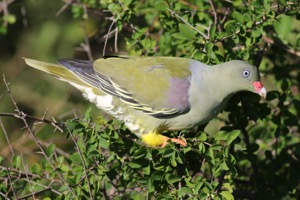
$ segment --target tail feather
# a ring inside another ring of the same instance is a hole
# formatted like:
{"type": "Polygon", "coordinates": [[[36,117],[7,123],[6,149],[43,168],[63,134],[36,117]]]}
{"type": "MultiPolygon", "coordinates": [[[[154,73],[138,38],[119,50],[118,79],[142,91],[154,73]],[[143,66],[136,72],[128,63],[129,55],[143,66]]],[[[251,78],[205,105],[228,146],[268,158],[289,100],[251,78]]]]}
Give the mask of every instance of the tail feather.
{"type": "Polygon", "coordinates": [[[72,84],[76,84],[84,86],[85,86],[89,85],[80,79],[73,73],[61,65],[45,62],[27,58],[24,58],[24,59],[26,63],[27,64],[32,67],[42,71],[54,76],[59,79],[63,81],[68,82],[72,84]]]}

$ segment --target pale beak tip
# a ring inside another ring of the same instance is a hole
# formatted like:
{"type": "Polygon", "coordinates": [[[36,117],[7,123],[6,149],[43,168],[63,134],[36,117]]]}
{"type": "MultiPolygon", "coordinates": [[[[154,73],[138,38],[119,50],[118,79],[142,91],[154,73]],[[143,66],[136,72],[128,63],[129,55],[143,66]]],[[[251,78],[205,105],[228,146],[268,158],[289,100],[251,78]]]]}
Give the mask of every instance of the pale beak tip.
{"type": "Polygon", "coordinates": [[[256,92],[265,99],[266,99],[267,92],[265,88],[260,81],[254,81],[256,82],[252,82],[252,86],[253,85],[256,92]]]}
{"type": "Polygon", "coordinates": [[[258,94],[261,96],[265,99],[266,99],[267,93],[266,89],[263,87],[259,90],[258,94]]]}

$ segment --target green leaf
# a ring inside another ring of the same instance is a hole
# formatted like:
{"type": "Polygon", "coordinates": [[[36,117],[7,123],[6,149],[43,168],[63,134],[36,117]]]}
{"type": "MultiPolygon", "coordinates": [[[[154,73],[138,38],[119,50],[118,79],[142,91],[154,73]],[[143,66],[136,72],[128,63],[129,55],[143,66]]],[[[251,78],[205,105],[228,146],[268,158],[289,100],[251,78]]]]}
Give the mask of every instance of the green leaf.
{"type": "Polygon", "coordinates": [[[255,29],[257,30],[252,30],[251,32],[251,36],[257,38],[255,37],[260,37],[262,34],[262,30],[259,30],[255,29]]]}
{"type": "Polygon", "coordinates": [[[166,157],[164,158],[169,157],[175,154],[174,150],[171,148],[166,148],[163,154],[163,157],[166,157]]]}
{"type": "Polygon", "coordinates": [[[53,154],[56,146],[54,145],[56,144],[50,144],[47,148],[45,152],[48,157],[51,157],[53,154]]]}
{"type": "Polygon", "coordinates": [[[242,0],[235,0],[232,2],[235,7],[238,7],[240,4],[241,6],[242,0]]]}
{"type": "Polygon", "coordinates": [[[214,166],[215,164],[215,158],[214,153],[212,148],[209,148],[206,154],[210,159],[210,161],[214,166]]]}
{"type": "Polygon", "coordinates": [[[142,164],[138,162],[131,162],[128,164],[131,168],[136,169],[140,169],[142,166],[142,164]]]}
{"type": "Polygon", "coordinates": [[[221,193],[220,191],[220,195],[223,197],[224,197],[225,200],[234,200],[234,198],[232,194],[230,192],[226,191],[222,191],[221,193]]]}
{"type": "Polygon", "coordinates": [[[234,19],[241,24],[243,24],[243,15],[240,13],[236,11],[234,11],[233,14],[234,19]]]}
{"type": "Polygon", "coordinates": [[[109,144],[107,140],[103,138],[99,138],[99,146],[105,149],[107,149],[109,146],[109,144]]]}
{"type": "Polygon", "coordinates": [[[13,167],[15,168],[19,168],[21,164],[21,157],[18,155],[16,155],[14,156],[12,162],[13,160],[13,167]]]}
{"type": "Polygon", "coordinates": [[[210,33],[210,41],[213,41],[215,37],[216,30],[216,26],[212,25],[210,31],[209,29],[210,33]]]}
{"type": "Polygon", "coordinates": [[[31,172],[35,174],[39,174],[37,175],[41,174],[42,170],[40,165],[36,163],[34,163],[31,168],[31,172]]]}
{"type": "Polygon", "coordinates": [[[123,4],[126,8],[127,7],[131,4],[133,0],[123,0],[123,4]]]}
{"type": "Polygon", "coordinates": [[[210,147],[212,150],[221,150],[223,147],[224,146],[219,144],[215,144],[210,147]]]}
{"type": "Polygon", "coordinates": [[[135,159],[136,159],[140,158],[145,157],[145,156],[147,152],[148,151],[144,148],[142,148],[138,149],[137,151],[135,151],[134,155],[133,155],[135,159]]]}
{"type": "Polygon", "coordinates": [[[287,5],[286,2],[286,0],[277,0],[280,5],[284,7],[287,5]]]}
{"type": "Polygon", "coordinates": [[[177,166],[176,157],[176,156],[174,152],[171,157],[171,161],[170,159],[171,163],[171,164],[174,168],[175,167],[177,166]]]}
{"type": "Polygon", "coordinates": [[[283,16],[280,16],[279,20],[274,22],[274,27],[275,31],[279,37],[283,39],[287,37],[287,36],[290,32],[292,28],[292,18],[286,15],[281,15],[283,16]]]}
{"type": "Polygon", "coordinates": [[[197,182],[196,183],[194,187],[194,194],[198,194],[198,192],[202,186],[203,184],[203,182],[199,182],[201,181],[197,182]]]}
{"type": "Polygon", "coordinates": [[[182,179],[177,176],[178,175],[172,174],[167,174],[166,173],[165,178],[169,184],[174,184],[172,183],[178,182],[182,179]]]}
{"type": "Polygon", "coordinates": [[[269,12],[270,10],[270,5],[271,7],[270,2],[271,4],[270,0],[263,0],[265,12],[269,12]]]}
{"type": "Polygon", "coordinates": [[[220,165],[220,169],[225,170],[225,171],[229,170],[229,168],[224,160],[220,165]]]}
{"type": "Polygon", "coordinates": [[[79,153],[76,152],[72,154],[69,158],[73,163],[82,163],[81,157],[80,157],[79,153]]]}
{"type": "Polygon", "coordinates": [[[207,134],[205,132],[201,132],[201,134],[198,138],[199,140],[203,142],[207,140],[207,134]]]}
{"type": "Polygon", "coordinates": [[[7,14],[9,15],[4,15],[4,17],[3,17],[5,21],[6,21],[10,24],[14,24],[16,21],[16,16],[12,14],[7,14]]]}
{"type": "Polygon", "coordinates": [[[225,188],[229,191],[228,192],[232,193],[233,191],[233,189],[231,185],[229,184],[231,183],[224,183],[223,186],[225,188]]]}
{"type": "Polygon", "coordinates": [[[215,135],[214,139],[219,141],[220,140],[226,140],[228,136],[228,132],[224,131],[220,131],[215,135]]]}
{"type": "Polygon", "coordinates": [[[151,169],[151,167],[149,163],[145,166],[147,167],[143,167],[143,171],[145,175],[150,175],[151,169]]]}
{"type": "Polygon", "coordinates": [[[297,14],[298,12],[298,10],[296,9],[292,9],[294,10],[290,10],[286,12],[286,15],[292,16],[297,14]]]}
{"type": "Polygon", "coordinates": [[[90,121],[91,119],[91,115],[92,107],[89,107],[85,113],[84,121],[85,120],[86,121],[90,121]]]}
{"type": "Polygon", "coordinates": [[[192,194],[192,190],[190,188],[186,187],[181,187],[183,188],[180,188],[177,192],[179,196],[186,196],[188,194],[192,194]]]}
{"type": "Polygon", "coordinates": [[[195,37],[195,33],[188,25],[180,23],[179,26],[179,31],[182,35],[183,36],[187,39],[193,39],[195,37]]]}
{"type": "Polygon", "coordinates": [[[148,179],[147,184],[147,192],[151,192],[150,193],[154,191],[155,189],[153,182],[152,183],[151,179],[148,179]]]}
{"type": "Polygon", "coordinates": [[[230,132],[228,136],[226,141],[229,146],[238,136],[239,136],[240,132],[239,130],[235,130],[231,132],[230,132]]]}

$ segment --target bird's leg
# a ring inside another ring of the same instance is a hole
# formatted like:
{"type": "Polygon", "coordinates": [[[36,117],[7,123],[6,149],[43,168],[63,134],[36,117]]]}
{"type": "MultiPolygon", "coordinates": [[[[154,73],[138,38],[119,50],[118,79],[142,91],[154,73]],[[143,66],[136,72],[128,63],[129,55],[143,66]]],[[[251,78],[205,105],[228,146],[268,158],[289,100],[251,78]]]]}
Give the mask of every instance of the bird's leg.
{"type": "Polygon", "coordinates": [[[185,141],[180,139],[174,138],[170,138],[166,136],[164,136],[158,133],[154,132],[149,132],[151,133],[144,134],[141,136],[143,140],[144,143],[150,146],[155,147],[165,147],[167,145],[169,141],[179,144],[183,146],[185,146],[187,145],[185,141]]]}

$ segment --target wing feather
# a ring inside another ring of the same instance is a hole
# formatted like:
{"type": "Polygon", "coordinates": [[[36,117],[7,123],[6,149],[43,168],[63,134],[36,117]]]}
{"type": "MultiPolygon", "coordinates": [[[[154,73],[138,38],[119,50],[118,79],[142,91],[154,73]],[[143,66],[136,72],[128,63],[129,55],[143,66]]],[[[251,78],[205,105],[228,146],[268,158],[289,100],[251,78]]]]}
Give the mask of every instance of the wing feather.
{"type": "Polygon", "coordinates": [[[64,66],[85,82],[96,88],[99,88],[106,93],[115,96],[131,107],[158,118],[165,118],[184,113],[189,111],[188,93],[189,83],[190,85],[189,79],[191,75],[189,68],[190,59],[178,58],[159,57],[137,58],[130,58],[110,57],[112,58],[100,59],[94,62],[68,59],[62,59],[57,62],[64,66]],[[178,92],[178,96],[174,94],[178,92]]]}

